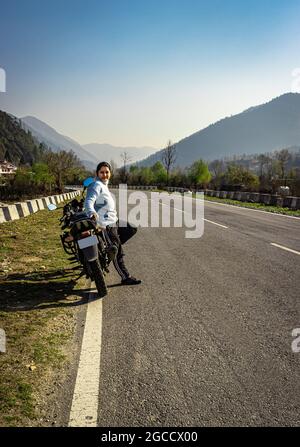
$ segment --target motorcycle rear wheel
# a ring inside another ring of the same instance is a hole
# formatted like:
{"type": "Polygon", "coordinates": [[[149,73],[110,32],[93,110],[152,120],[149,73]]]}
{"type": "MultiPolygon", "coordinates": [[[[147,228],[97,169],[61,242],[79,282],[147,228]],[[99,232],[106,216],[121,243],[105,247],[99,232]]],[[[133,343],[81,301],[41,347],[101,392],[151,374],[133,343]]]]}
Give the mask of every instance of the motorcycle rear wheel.
{"type": "Polygon", "coordinates": [[[97,260],[89,262],[89,265],[91,269],[93,276],[93,278],[92,278],[95,282],[98,291],[99,297],[103,297],[107,295],[108,292],[103,273],[98,258],[97,260]]]}

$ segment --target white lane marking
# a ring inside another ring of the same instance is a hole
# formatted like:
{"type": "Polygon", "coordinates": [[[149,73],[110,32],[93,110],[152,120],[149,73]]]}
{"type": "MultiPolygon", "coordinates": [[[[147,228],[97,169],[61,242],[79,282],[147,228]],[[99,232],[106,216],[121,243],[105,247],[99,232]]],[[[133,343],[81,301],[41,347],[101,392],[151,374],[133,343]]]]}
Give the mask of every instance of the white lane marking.
{"type": "Polygon", "coordinates": [[[223,225],[207,219],[205,218],[204,217],[204,221],[206,221],[213,224],[221,227],[226,229],[229,227],[224,225],[223,225]]]}
{"type": "Polygon", "coordinates": [[[100,365],[101,353],[102,331],[102,300],[97,297],[93,299],[90,295],[89,298],[85,326],[77,375],[70,414],[69,423],[69,427],[88,427],[97,426],[99,398],[100,378],[100,365]]]}
{"type": "Polygon", "coordinates": [[[300,255],[300,252],[294,250],[289,248],[275,243],[271,243],[271,245],[282,249],[293,253],[299,255],[300,255]]]}
{"type": "MultiPolygon", "coordinates": [[[[296,219],[300,222],[300,217],[295,216],[291,216],[273,212],[256,209],[248,207],[241,206],[228,204],[222,203],[215,201],[207,199],[204,199],[205,205],[206,204],[210,203],[211,204],[217,204],[217,205],[233,207],[240,210],[240,209],[250,211],[255,211],[261,213],[265,213],[269,215],[273,215],[283,217],[289,218],[296,219]]],[[[193,198],[193,200],[203,200],[203,199],[197,198],[193,198]]]]}
{"type": "MultiPolygon", "coordinates": [[[[207,219],[205,218],[202,219],[205,221],[221,227],[226,229],[230,228],[229,227],[215,222],[207,219]]],[[[188,213],[187,212],[181,209],[179,209],[175,207],[172,208],[179,211],[180,211],[184,213],[188,213]]],[[[161,205],[167,206],[169,206],[165,204],[160,202],[161,205]]],[[[155,200],[151,199],[149,200],[153,201],[155,200]]]]}
{"type": "MultiPolygon", "coordinates": [[[[187,212],[181,209],[179,209],[175,207],[172,208],[179,211],[180,211],[184,213],[188,213],[187,212]]],[[[161,205],[168,206],[168,205],[161,203],[161,205]]]]}

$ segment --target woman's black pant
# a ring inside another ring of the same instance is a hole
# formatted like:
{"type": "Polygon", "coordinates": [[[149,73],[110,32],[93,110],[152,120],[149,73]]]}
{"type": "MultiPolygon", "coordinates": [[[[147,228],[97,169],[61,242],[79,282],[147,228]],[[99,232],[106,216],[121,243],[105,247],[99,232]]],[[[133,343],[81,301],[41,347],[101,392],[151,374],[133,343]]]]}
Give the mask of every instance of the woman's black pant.
{"type": "Polygon", "coordinates": [[[120,226],[119,222],[114,226],[107,226],[105,231],[103,232],[108,244],[113,244],[117,246],[118,250],[115,258],[113,262],[116,269],[122,280],[128,278],[130,275],[125,265],[124,260],[125,255],[122,246],[125,243],[137,232],[137,228],[129,224],[128,222],[126,226],[120,226]]]}

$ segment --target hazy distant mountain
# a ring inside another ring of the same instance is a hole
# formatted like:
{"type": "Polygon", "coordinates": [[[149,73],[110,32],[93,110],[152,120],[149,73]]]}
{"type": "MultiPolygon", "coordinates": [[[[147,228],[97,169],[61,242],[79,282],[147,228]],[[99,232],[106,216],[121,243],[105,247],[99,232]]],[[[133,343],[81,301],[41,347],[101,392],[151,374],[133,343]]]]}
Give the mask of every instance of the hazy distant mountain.
{"type": "Polygon", "coordinates": [[[83,146],[88,152],[96,157],[100,161],[107,161],[114,160],[117,166],[120,167],[123,163],[121,155],[124,151],[128,153],[131,159],[130,162],[131,163],[141,160],[158,150],[151,147],[121,147],[115,146],[108,144],[104,144],[92,143],[83,145],[83,146]]]}
{"type": "MultiPolygon", "coordinates": [[[[196,160],[200,158],[209,161],[239,154],[252,154],[269,152],[280,149],[300,145],[300,93],[287,93],[276,98],[265,104],[249,108],[243,112],[238,114],[221,120],[203,129],[180,141],[176,144],[177,154],[176,165],[184,167],[190,165],[196,160]]],[[[161,159],[161,150],[142,161],[140,165],[150,166],[161,159]]]]}
{"type": "Polygon", "coordinates": [[[80,158],[87,168],[94,170],[99,161],[105,160],[107,161],[114,160],[118,167],[122,165],[121,153],[125,151],[129,154],[132,163],[133,162],[143,159],[156,151],[156,149],[149,147],[119,147],[107,144],[90,143],[92,144],[81,145],[72,139],[59,133],[54,129],[42,121],[32,116],[28,116],[21,118],[22,126],[25,130],[29,130],[32,134],[39,142],[43,142],[55,152],[62,150],[72,151],[80,158]]]}
{"type": "Polygon", "coordinates": [[[93,169],[94,171],[98,159],[93,156],[74,140],[59,133],[54,129],[42,121],[34,117],[30,116],[25,117],[21,118],[22,126],[25,130],[29,130],[36,139],[40,142],[44,142],[48,146],[55,152],[62,150],[70,151],[71,149],[75,153],[88,169],[93,169]]]}

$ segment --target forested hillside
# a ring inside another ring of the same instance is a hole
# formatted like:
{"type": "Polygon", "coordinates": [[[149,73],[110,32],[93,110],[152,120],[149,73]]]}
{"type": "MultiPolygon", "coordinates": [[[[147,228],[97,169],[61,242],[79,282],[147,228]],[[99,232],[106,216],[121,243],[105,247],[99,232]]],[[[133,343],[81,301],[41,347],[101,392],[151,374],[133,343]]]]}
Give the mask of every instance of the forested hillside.
{"type": "Polygon", "coordinates": [[[18,166],[21,165],[27,164],[31,165],[39,160],[43,152],[43,146],[35,141],[30,132],[24,131],[21,127],[18,119],[0,110],[0,161],[6,160],[11,162],[18,166]]]}
{"type": "MultiPolygon", "coordinates": [[[[180,167],[187,167],[200,158],[210,162],[214,160],[241,154],[261,154],[300,145],[300,93],[287,93],[258,106],[252,107],[238,114],[222,119],[176,143],[176,164],[180,167]]],[[[139,163],[142,166],[150,166],[161,159],[163,151],[159,151],[139,163]]]]}

